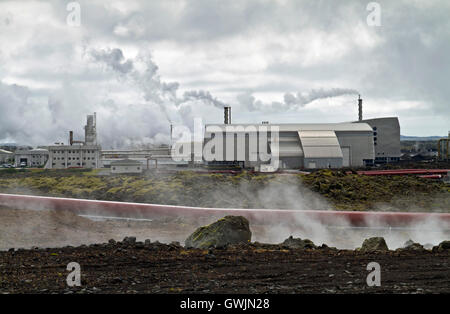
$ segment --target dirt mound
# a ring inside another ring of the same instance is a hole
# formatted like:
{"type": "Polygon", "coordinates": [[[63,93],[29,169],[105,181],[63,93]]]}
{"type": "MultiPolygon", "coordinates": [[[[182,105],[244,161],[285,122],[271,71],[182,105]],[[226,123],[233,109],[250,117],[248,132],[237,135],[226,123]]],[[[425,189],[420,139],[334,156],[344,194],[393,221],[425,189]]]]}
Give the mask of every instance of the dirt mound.
{"type": "Polygon", "coordinates": [[[244,217],[240,216],[225,216],[225,217],[210,225],[201,227],[188,237],[185,242],[186,247],[202,248],[217,247],[222,247],[229,244],[244,243],[249,243],[251,239],[251,233],[248,220],[244,217]]]}

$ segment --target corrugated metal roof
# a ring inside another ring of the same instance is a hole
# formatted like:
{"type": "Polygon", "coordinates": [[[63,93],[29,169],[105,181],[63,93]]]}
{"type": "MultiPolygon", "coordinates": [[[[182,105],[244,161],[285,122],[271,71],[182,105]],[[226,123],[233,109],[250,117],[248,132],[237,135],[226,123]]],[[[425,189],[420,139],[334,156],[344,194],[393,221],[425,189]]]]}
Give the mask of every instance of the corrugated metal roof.
{"type": "Polygon", "coordinates": [[[342,150],[341,149],[338,140],[334,131],[299,131],[298,133],[301,141],[304,153],[304,158],[343,158],[342,150]]]}

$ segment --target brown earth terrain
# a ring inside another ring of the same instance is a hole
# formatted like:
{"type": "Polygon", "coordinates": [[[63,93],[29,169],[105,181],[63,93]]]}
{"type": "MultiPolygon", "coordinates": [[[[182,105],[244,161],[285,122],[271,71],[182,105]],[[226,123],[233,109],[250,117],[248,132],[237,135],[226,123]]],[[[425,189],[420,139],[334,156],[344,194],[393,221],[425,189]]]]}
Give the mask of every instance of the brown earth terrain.
{"type": "MultiPolygon", "coordinates": [[[[250,223],[253,243],[206,250],[183,248],[184,241],[197,227],[211,223],[222,217],[202,217],[194,220],[187,217],[119,220],[95,217],[81,217],[69,212],[46,210],[25,210],[0,207],[0,293],[450,293],[450,251],[430,249],[444,240],[450,239],[450,231],[428,225],[416,230],[398,229],[334,229],[329,226],[289,225],[258,225],[250,223]],[[366,237],[384,236],[390,251],[366,253],[354,249],[360,246],[366,237]],[[320,248],[314,249],[294,249],[278,244],[291,235],[311,239],[320,248]],[[67,266],[72,261],[81,265],[82,287],[67,287],[67,266]],[[367,266],[372,261],[381,265],[381,287],[370,287],[366,284],[367,266]],[[427,250],[396,250],[409,239],[422,243],[427,250]],[[136,243],[115,242],[130,236],[138,238],[136,243]],[[323,242],[336,249],[320,246],[323,242]]],[[[338,171],[324,170],[308,175],[256,175],[245,172],[236,175],[214,174],[198,174],[190,172],[168,173],[149,173],[142,176],[101,176],[89,171],[50,171],[38,170],[0,175],[0,192],[59,196],[83,198],[213,207],[324,209],[430,211],[450,212],[449,184],[410,176],[400,177],[365,177],[338,171]]]]}
{"type": "Polygon", "coordinates": [[[41,249],[0,252],[0,293],[450,293],[450,251],[393,251],[373,253],[331,249],[324,247],[316,249],[291,249],[278,245],[266,245],[255,243],[244,245],[229,246],[223,249],[202,250],[198,249],[186,249],[176,244],[167,245],[156,243],[113,243],[54,249],[41,249]],[[68,287],[65,280],[69,273],[66,268],[70,262],[78,262],[81,268],[81,287],[68,287]],[[381,267],[381,287],[369,287],[365,281],[369,273],[366,268],[370,262],[378,262],[381,267]]]}

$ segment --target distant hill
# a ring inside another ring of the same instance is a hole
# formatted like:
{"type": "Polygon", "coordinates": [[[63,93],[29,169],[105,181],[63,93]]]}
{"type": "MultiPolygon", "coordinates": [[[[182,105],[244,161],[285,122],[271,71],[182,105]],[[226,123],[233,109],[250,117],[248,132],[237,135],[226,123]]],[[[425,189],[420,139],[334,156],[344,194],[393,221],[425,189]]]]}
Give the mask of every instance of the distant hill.
{"type": "Polygon", "coordinates": [[[412,136],[405,136],[401,135],[400,138],[401,141],[436,141],[443,138],[448,138],[444,136],[430,136],[426,137],[412,136]]]}

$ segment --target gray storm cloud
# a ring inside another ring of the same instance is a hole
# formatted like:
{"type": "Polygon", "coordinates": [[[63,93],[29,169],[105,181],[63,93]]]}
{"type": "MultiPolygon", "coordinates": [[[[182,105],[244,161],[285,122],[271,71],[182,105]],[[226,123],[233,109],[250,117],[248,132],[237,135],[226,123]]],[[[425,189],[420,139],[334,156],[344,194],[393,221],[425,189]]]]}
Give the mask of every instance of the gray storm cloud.
{"type": "Polygon", "coordinates": [[[85,67],[91,67],[91,71],[99,72],[107,78],[106,91],[99,87],[99,91],[75,84],[67,83],[57,90],[39,91],[44,97],[34,97],[35,92],[26,86],[11,85],[0,82],[0,103],[2,110],[0,117],[0,142],[13,142],[29,145],[46,145],[62,141],[66,142],[68,130],[74,130],[77,137],[83,137],[82,128],[85,122],[85,115],[94,111],[98,112],[98,129],[100,142],[106,148],[135,147],[156,144],[169,143],[170,124],[174,122],[192,128],[195,114],[194,107],[223,107],[224,103],[212,96],[210,92],[202,90],[187,91],[179,98],[177,94],[180,84],[176,82],[164,82],[158,72],[158,67],[152,58],[151,54],[143,53],[132,59],[126,59],[121,49],[89,49],[85,67]],[[118,100],[110,93],[121,88],[135,95],[136,99],[128,101],[118,100]],[[100,93],[106,93],[103,98],[97,98],[100,93]]]}
{"type": "MultiPolygon", "coordinates": [[[[447,135],[450,115],[448,77],[450,70],[450,39],[449,1],[439,0],[429,2],[400,0],[382,2],[382,27],[367,26],[367,2],[309,1],[288,0],[280,1],[243,0],[238,2],[210,1],[154,1],[79,1],[82,8],[82,25],[78,29],[66,25],[66,3],[58,0],[38,1],[19,1],[0,1],[0,142],[9,141],[35,145],[67,140],[67,131],[73,129],[77,137],[81,136],[86,114],[98,111],[99,137],[105,147],[165,141],[168,137],[169,122],[187,124],[193,116],[218,117],[210,123],[221,121],[220,108],[224,99],[231,105],[255,112],[271,113],[267,118],[291,119],[290,111],[303,108],[309,119],[321,119],[317,104],[328,106],[321,99],[334,96],[332,87],[348,87],[363,91],[367,110],[374,117],[387,115],[400,117],[403,135],[447,135]],[[176,77],[178,82],[166,82],[158,76],[158,67],[143,52],[150,50],[167,77],[176,77]],[[270,102],[258,94],[281,95],[277,101],[270,102]],[[141,57],[130,58],[129,52],[142,52],[141,57]],[[23,12],[34,12],[32,18],[23,12]],[[118,49],[97,49],[107,47],[118,49]]],[[[333,121],[346,121],[351,118],[347,110],[333,112],[333,121]]]]}

